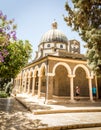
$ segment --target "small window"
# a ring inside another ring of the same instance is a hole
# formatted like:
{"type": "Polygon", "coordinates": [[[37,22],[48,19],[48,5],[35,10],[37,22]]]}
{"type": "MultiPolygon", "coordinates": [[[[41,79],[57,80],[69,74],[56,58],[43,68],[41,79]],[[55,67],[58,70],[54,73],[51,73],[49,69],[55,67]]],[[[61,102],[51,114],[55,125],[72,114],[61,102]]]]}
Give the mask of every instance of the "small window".
{"type": "Polygon", "coordinates": [[[57,49],[55,47],[54,49],[55,53],[57,49]]]}
{"type": "Polygon", "coordinates": [[[47,47],[50,47],[50,44],[48,44],[47,47]]]}
{"type": "Polygon", "coordinates": [[[78,49],[79,47],[79,45],[77,44],[75,44],[75,48],[78,49]]]}
{"type": "Polygon", "coordinates": [[[71,44],[71,48],[73,49],[74,48],[74,44],[71,44]]]}
{"type": "Polygon", "coordinates": [[[38,82],[36,82],[36,86],[38,86],[38,82]]]}
{"type": "Polygon", "coordinates": [[[60,48],[63,48],[63,45],[60,45],[60,48]]]}

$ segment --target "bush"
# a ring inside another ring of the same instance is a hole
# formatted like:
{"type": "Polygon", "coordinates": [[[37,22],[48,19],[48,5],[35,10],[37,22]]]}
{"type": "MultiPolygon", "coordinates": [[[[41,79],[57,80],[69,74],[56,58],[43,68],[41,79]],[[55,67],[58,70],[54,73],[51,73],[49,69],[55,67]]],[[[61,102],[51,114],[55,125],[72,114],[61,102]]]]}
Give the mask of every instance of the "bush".
{"type": "Polygon", "coordinates": [[[0,98],[7,98],[8,96],[8,94],[3,91],[0,91],[0,98]]]}

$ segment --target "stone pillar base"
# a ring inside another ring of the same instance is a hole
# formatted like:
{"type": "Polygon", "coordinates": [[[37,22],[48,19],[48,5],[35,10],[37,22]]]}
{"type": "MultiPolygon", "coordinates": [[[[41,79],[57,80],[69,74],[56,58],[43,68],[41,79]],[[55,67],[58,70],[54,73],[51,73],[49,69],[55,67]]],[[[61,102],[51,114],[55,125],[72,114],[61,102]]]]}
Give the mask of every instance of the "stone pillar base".
{"type": "Polygon", "coordinates": [[[71,103],[75,103],[77,101],[73,100],[70,99],[69,102],[71,103]]]}

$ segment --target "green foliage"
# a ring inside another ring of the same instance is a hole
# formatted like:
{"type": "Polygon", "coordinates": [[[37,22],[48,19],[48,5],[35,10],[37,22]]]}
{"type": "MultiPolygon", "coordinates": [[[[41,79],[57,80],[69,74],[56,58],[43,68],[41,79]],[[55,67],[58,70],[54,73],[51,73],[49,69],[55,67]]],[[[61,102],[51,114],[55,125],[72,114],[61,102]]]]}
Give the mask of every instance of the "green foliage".
{"type": "Polygon", "coordinates": [[[79,34],[83,40],[87,43],[86,45],[87,49],[87,53],[86,55],[88,59],[88,64],[89,66],[94,72],[97,76],[101,76],[101,1],[99,0],[72,0],[72,2],[74,6],[73,8],[70,7],[68,3],[66,3],[65,7],[68,13],[68,16],[64,17],[65,22],[66,20],[67,25],[71,26],[73,30],[78,31],[79,34]]]}
{"type": "Polygon", "coordinates": [[[7,98],[8,96],[8,94],[3,91],[0,91],[0,98],[7,98]]]}
{"type": "Polygon", "coordinates": [[[16,34],[16,26],[13,22],[15,21],[13,20],[7,20],[7,16],[2,13],[2,11],[0,11],[0,81],[4,81],[4,79],[10,79],[15,77],[23,67],[27,64],[29,59],[31,56],[31,54],[32,50],[31,45],[28,40],[24,41],[20,40],[17,39],[16,34]]]}
{"type": "Polygon", "coordinates": [[[3,78],[1,77],[6,78],[14,78],[19,72],[22,68],[23,67],[28,63],[28,59],[30,58],[32,50],[31,47],[30,43],[27,41],[24,42],[20,40],[20,41],[11,42],[7,47],[7,49],[9,53],[10,54],[6,57],[4,62],[0,64],[0,77],[3,78]]]}

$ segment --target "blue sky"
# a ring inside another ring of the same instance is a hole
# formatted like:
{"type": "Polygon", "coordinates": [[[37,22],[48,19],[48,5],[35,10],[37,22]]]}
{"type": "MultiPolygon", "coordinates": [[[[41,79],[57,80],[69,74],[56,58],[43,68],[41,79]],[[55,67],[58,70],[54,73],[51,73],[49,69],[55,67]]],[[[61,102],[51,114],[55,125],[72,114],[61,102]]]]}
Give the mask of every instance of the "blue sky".
{"type": "MultiPolygon", "coordinates": [[[[37,51],[38,48],[37,47],[39,44],[41,38],[44,33],[51,29],[51,24],[54,20],[55,19],[57,21],[58,25],[58,29],[62,31],[67,36],[68,40],[74,39],[78,40],[81,44],[81,53],[85,53],[85,51],[84,46],[83,48],[84,43],[76,32],[72,31],[72,29],[66,25],[65,21],[63,19],[63,15],[67,16],[67,13],[64,6],[65,6],[65,4],[66,0],[0,0],[0,9],[3,13],[7,15],[8,19],[12,19],[14,18],[17,25],[17,35],[18,39],[27,40],[29,40],[33,47],[33,56],[34,58],[35,54],[34,52],[37,51]]],[[[69,1],[70,3],[70,0],[69,1]]]]}

